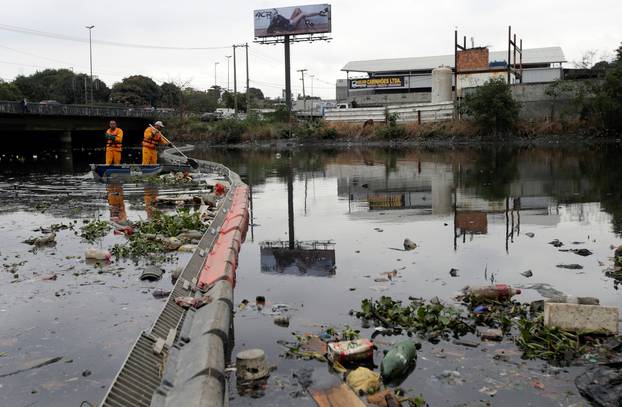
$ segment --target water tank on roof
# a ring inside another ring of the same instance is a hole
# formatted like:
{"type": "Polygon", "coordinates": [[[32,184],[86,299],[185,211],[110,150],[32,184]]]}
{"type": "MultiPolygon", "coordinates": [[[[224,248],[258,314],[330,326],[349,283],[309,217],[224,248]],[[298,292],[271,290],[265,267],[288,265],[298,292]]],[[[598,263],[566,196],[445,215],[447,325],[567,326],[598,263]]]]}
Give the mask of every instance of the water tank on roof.
{"type": "Polygon", "coordinates": [[[431,102],[435,103],[452,101],[452,70],[448,67],[442,66],[432,70],[432,87],[431,102]]]}

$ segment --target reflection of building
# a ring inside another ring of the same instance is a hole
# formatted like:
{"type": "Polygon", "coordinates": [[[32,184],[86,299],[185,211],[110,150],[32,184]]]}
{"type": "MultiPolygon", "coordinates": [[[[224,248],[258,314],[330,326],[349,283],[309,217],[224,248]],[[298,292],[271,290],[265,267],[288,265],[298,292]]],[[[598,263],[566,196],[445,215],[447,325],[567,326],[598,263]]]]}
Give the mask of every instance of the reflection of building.
{"type": "Polygon", "coordinates": [[[459,235],[468,233],[477,234],[487,234],[488,230],[488,226],[487,213],[480,211],[464,211],[455,213],[455,224],[459,235]]]}
{"type": "Polygon", "coordinates": [[[325,277],[334,275],[336,267],[334,243],[328,241],[296,242],[294,249],[289,248],[289,242],[283,241],[267,241],[260,244],[261,264],[261,271],[265,273],[273,273],[325,277]]]}

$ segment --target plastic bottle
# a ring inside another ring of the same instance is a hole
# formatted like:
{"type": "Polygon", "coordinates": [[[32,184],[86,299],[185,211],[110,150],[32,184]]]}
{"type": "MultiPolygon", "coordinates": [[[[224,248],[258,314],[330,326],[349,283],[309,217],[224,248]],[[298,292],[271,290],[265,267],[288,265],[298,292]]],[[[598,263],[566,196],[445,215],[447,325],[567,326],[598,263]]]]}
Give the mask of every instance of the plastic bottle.
{"type": "Polygon", "coordinates": [[[502,301],[509,300],[513,296],[521,293],[521,289],[515,289],[505,284],[498,284],[490,286],[483,286],[467,287],[465,290],[465,294],[472,300],[485,300],[502,301]]]}
{"type": "Polygon", "coordinates": [[[404,340],[394,345],[386,354],[381,364],[380,371],[384,382],[389,382],[399,378],[408,372],[409,368],[415,364],[416,360],[416,352],[420,345],[410,340],[404,340]]]}

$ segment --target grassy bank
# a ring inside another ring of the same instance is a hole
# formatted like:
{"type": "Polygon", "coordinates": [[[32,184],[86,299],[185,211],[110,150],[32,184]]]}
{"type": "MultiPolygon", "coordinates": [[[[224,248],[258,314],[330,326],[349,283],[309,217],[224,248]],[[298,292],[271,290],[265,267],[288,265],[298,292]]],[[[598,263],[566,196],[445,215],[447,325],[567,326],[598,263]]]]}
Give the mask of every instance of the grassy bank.
{"type": "MultiPolygon", "coordinates": [[[[366,126],[360,123],[327,122],[322,120],[309,122],[301,121],[289,124],[281,121],[264,121],[252,118],[244,120],[227,119],[215,122],[202,122],[197,119],[177,120],[169,123],[169,130],[173,138],[179,142],[194,142],[201,141],[216,145],[249,143],[291,139],[298,142],[347,141],[359,142],[408,141],[443,139],[479,139],[484,136],[474,121],[465,119],[452,119],[443,121],[417,124],[418,123],[376,123],[366,126]]],[[[540,121],[519,121],[512,133],[505,137],[536,138],[540,136],[570,136],[597,135],[598,131],[588,124],[580,120],[562,121],[538,120],[540,121]]]]}

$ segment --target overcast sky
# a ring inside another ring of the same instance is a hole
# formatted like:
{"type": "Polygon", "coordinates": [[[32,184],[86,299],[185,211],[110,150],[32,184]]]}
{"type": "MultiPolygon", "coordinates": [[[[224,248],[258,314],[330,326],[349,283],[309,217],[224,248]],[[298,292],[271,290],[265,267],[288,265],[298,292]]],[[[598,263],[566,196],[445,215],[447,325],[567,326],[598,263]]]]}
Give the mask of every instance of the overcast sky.
{"type": "MultiPolygon", "coordinates": [[[[345,76],[340,70],[349,60],[452,54],[454,27],[458,27],[460,35],[474,36],[476,45],[488,45],[493,50],[506,49],[507,24],[511,24],[526,48],[561,45],[570,64],[588,50],[596,50],[598,55],[612,55],[622,40],[622,0],[560,1],[545,0],[516,2],[479,0],[463,1],[436,0],[432,1],[398,0],[371,1],[335,0],[332,4],[332,43],[292,44],[292,85],[294,93],[301,93],[301,81],[296,69],[307,68],[307,74],[315,75],[313,90],[315,96],[335,98],[334,81],[345,76]]],[[[250,42],[250,86],[261,88],[267,96],[279,96],[284,85],[283,46],[253,44],[253,9],[316,3],[281,0],[183,0],[173,1],[151,0],[30,0],[3,2],[0,24],[88,39],[87,25],[95,25],[93,39],[138,44],[183,47],[229,47],[234,43],[250,42]]],[[[231,49],[188,51],[127,48],[95,43],[93,48],[94,74],[110,85],[126,76],[140,73],[161,81],[189,82],[194,88],[205,89],[214,84],[214,63],[218,61],[217,84],[227,87],[227,55],[231,55],[231,49]]],[[[29,74],[46,67],[71,67],[78,72],[88,72],[89,53],[88,44],[0,30],[0,79],[9,80],[20,74],[29,74]]],[[[238,52],[238,86],[243,89],[245,79],[244,52],[241,48],[238,52]]],[[[233,87],[233,64],[231,59],[231,87],[233,87]]],[[[310,94],[310,80],[305,84],[310,94]]]]}

